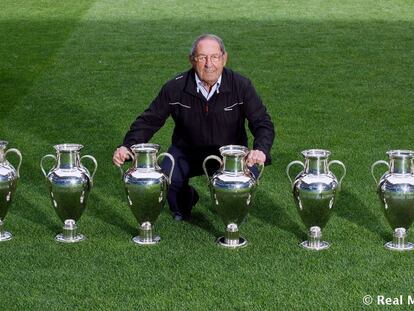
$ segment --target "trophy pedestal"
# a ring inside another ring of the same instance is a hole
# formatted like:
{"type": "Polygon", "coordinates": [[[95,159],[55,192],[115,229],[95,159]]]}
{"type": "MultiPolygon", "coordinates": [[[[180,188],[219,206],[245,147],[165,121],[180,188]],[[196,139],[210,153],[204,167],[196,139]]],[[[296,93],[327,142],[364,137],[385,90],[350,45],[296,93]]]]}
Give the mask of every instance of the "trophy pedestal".
{"type": "Polygon", "coordinates": [[[55,240],[59,242],[66,243],[74,243],[82,241],[86,239],[86,237],[85,236],[81,234],[77,234],[68,238],[63,233],[55,236],[55,240]]]}
{"type": "Polygon", "coordinates": [[[329,243],[325,241],[321,241],[322,234],[321,231],[320,227],[316,226],[312,227],[311,227],[308,233],[308,240],[301,243],[300,242],[300,246],[306,249],[311,250],[316,250],[316,251],[328,249],[331,245],[329,243]]]}
{"type": "Polygon", "coordinates": [[[161,239],[160,238],[159,236],[153,236],[153,228],[150,222],[145,222],[143,223],[142,223],[139,229],[140,231],[140,235],[133,238],[132,239],[133,242],[140,245],[153,245],[159,243],[161,239]]]}
{"type": "Polygon", "coordinates": [[[309,241],[305,241],[301,243],[300,242],[300,246],[306,249],[311,250],[318,250],[316,251],[327,249],[331,246],[330,245],[328,242],[324,241],[319,241],[319,243],[312,243],[309,241]]]}
{"type": "Polygon", "coordinates": [[[0,220],[0,242],[5,241],[11,240],[12,238],[12,234],[10,232],[4,231],[3,230],[3,222],[4,221],[0,220]]]}
{"type": "Polygon", "coordinates": [[[241,237],[240,236],[238,240],[228,240],[223,236],[217,239],[217,243],[221,246],[228,248],[241,248],[246,246],[247,245],[247,241],[245,238],[241,237]]]}
{"type": "Polygon", "coordinates": [[[396,228],[394,232],[394,236],[393,241],[389,242],[387,242],[384,246],[386,249],[396,251],[410,251],[414,250],[414,244],[409,242],[406,242],[405,239],[407,235],[407,233],[405,228],[396,228]]]}
{"type": "Polygon", "coordinates": [[[12,238],[12,234],[10,232],[4,231],[2,232],[0,232],[0,242],[5,241],[11,240],[12,238]]]}
{"type": "Polygon", "coordinates": [[[244,238],[240,236],[238,228],[236,224],[232,223],[228,225],[225,232],[225,235],[217,239],[217,243],[221,246],[228,248],[238,248],[245,247],[247,244],[247,240],[244,238]]]}
{"type": "Polygon", "coordinates": [[[140,236],[135,236],[137,237],[132,238],[132,241],[137,244],[142,245],[153,245],[159,243],[161,239],[159,236],[155,236],[151,239],[147,239],[140,236]]]}
{"type": "Polygon", "coordinates": [[[85,236],[77,233],[77,227],[75,221],[71,219],[65,220],[63,228],[63,233],[56,235],[55,240],[62,243],[74,243],[79,242],[85,240],[85,236]]]}

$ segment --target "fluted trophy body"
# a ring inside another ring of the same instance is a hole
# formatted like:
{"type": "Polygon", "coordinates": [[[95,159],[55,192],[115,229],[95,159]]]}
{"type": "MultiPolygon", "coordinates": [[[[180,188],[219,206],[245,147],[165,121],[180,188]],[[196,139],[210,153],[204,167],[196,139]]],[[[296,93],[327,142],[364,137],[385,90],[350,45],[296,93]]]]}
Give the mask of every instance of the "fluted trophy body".
{"type": "Polygon", "coordinates": [[[305,225],[309,230],[308,235],[309,239],[301,243],[301,246],[307,249],[318,250],[329,248],[329,243],[321,240],[322,233],[321,232],[323,228],[327,223],[330,217],[335,204],[342,180],[346,173],[345,165],[341,162],[336,160],[329,162],[330,151],[318,149],[312,149],[301,152],[305,159],[304,162],[298,161],[291,162],[287,167],[286,172],[292,184],[292,190],[293,196],[297,209],[302,220],[305,225]],[[340,181],[338,181],[335,175],[330,170],[330,165],[335,163],[341,165],[344,171],[340,181]],[[296,164],[302,165],[303,169],[292,181],[290,174],[290,168],[296,164]]]}
{"type": "Polygon", "coordinates": [[[138,222],[140,234],[132,239],[135,243],[142,245],[149,245],[158,243],[161,240],[159,236],[154,235],[153,230],[154,224],[158,217],[166,200],[168,187],[175,163],[173,157],[168,153],[162,153],[157,156],[160,146],[155,144],[136,144],[131,147],[132,153],[130,156],[133,160],[133,164],[123,175],[123,180],[129,205],[133,214],[138,222]],[[172,164],[169,178],[164,174],[158,164],[159,157],[167,156],[171,160],[172,164]]]}
{"type": "Polygon", "coordinates": [[[46,178],[52,206],[60,219],[64,222],[63,233],[56,236],[55,239],[60,242],[69,243],[79,242],[85,239],[83,235],[76,232],[77,227],[76,223],[80,218],[86,207],[87,199],[92,187],[94,177],[97,167],[97,163],[95,158],[89,155],[80,156],[80,151],[84,146],[77,144],[60,144],[54,146],[56,152],[56,156],[51,154],[44,156],[41,161],[41,169],[46,178]],[[44,160],[51,157],[55,161],[54,166],[47,173],[43,166],[44,160]],[[86,158],[91,159],[94,164],[94,170],[91,175],[89,171],[81,162],[86,158]]]}
{"type": "Polygon", "coordinates": [[[391,150],[387,152],[389,158],[389,162],[381,160],[374,163],[371,168],[372,175],[377,185],[377,192],[385,216],[394,232],[394,237],[393,241],[389,242],[384,245],[387,249],[399,251],[408,251],[414,249],[414,244],[405,241],[407,232],[414,220],[414,151],[408,150],[391,150]],[[379,164],[384,164],[388,167],[388,171],[383,174],[378,182],[374,173],[375,167],[379,164]]]}
{"type": "MultiPolygon", "coordinates": [[[[225,235],[217,240],[219,244],[225,247],[234,248],[242,247],[247,244],[247,240],[240,236],[239,229],[240,225],[246,218],[252,203],[252,197],[257,186],[258,180],[248,168],[246,164],[246,157],[249,151],[247,147],[236,145],[229,145],[219,148],[222,159],[214,155],[208,156],[203,163],[203,168],[209,181],[209,186],[214,209],[216,209],[225,226],[225,235]],[[214,159],[220,163],[220,169],[210,177],[207,171],[206,164],[210,159],[214,159]]],[[[264,169],[262,164],[260,173],[258,179],[264,169]]]]}
{"type": "Polygon", "coordinates": [[[8,142],[0,139],[0,242],[9,240],[13,237],[11,233],[3,230],[3,223],[7,213],[12,203],[15,192],[16,192],[17,184],[19,177],[19,172],[22,160],[22,157],[20,151],[14,148],[6,150],[8,142]],[[6,158],[9,153],[15,153],[19,158],[19,163],[16,170],[14,167],[6,158]]]}

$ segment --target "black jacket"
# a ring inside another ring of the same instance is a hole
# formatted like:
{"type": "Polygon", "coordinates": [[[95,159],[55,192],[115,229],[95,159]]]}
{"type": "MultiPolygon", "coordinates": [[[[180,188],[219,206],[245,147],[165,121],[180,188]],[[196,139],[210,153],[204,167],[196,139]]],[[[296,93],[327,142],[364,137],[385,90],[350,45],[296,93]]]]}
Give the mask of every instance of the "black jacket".
{"type": "Polygon", "coordinates": [[[178,147],[195,152],[208,149],[217,151],[220,146],[235,144],[247,146],[248,142],[245,125],[247,119],[249,128],[254,137],[253,148],[263,151],[267,158],[266,164],[270,163],[270,150],[275,136],[273,123],[262,102],[251,83],[248,79],[229,69],[224,68],[219,92],[214,94],[208,102],[197,90],[195,79],[195,73],[193,69],[179,75],[165,84],[158,95],[146,110],[134,121],[125,137],[123,145],[129,147],[137,143],[144,143],[149,141],[156,131],[162,127],[169,116],[173,118],[175,126],[172,138],[172,144],[178,147]]]}

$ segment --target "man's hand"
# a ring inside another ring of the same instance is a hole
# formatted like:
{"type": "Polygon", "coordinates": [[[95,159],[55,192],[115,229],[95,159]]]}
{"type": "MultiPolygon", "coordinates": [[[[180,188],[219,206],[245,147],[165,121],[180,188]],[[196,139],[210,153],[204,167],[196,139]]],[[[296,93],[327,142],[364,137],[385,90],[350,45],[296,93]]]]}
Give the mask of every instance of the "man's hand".
{"type": "Polygon", "coordinates": [[[115,150],[113,157],[113,163],[118,166],[120,166],[127,160],[131,158],[131,152],[127,147],[121,146],[115,150]]]}
{"type": "Polygon", "coordinates": [[[250,167],[254,165],[255,164],[264,164],[264,163],[266,160],[266,156],[262,151],[258,150],[251,150],[248,155],[247,158],[247,165],[250,167]]]}

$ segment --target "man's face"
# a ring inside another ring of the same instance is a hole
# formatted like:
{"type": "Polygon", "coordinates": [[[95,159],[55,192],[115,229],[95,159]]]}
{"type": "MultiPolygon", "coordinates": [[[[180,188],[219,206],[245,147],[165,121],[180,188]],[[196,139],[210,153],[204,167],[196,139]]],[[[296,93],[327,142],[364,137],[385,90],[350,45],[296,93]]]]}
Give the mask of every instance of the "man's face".
{"type": "Polygon", "coordinates": [[[215,84],[222,73],[222,72],[227,60],[227,54],[222,54],[220,47],[217,41],[207,38],[200,41],[197,46],[195,56],[194,58],[190,58],[190,61],[197,74],[201,80],[210,86],[215,84]]]}

